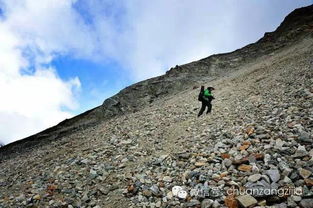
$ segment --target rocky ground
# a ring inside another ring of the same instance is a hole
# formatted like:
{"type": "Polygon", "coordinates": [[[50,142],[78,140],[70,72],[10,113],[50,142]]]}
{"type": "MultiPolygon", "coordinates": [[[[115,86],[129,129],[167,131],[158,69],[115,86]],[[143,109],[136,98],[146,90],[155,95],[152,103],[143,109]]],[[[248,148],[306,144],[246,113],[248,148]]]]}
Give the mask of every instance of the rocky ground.
{"type": "Polygon", "coordinates": [[[0,207],[69,207],[117,208],[132,207],[234,207],[313,207],[313,94],[313,38],[308,38],[290,47],[244,65],[238,70],[221,79],[202,84],[216,87],[212,114],[196,118],[200,105],[197,99],[199,88],[191,87],[187,90],[155,102],[138,112],[118,117],[81,130],[47,145],[0,162],[0,207]],[[243,192],[236,194],[236,190],[243,192]]]}

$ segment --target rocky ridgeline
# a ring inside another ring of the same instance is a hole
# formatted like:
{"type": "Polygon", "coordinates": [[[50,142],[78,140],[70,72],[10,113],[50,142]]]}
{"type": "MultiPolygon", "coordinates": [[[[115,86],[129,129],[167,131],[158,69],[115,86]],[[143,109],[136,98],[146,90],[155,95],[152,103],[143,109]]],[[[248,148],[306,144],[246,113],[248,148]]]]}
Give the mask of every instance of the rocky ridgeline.
{"type": "Polygon", "coordinates": [[[172,68],[164,75],[158,77],[143,81],[126,88],[116,95],[106,100],[103,104],[100,110],[104,118],[110,118],[114,116],[139,110],[158,99],[186,89],[191,86],[202,81],[201,77],[209,78],[212,80],[224,76],[233,71],[237,71],[239,67],[252,61],[257,58],[271,54],[284,47],[293,43],[307,35],[312,33],[313,27],[313,6],[296,10],[287,16],[281,25],[273,32],[267,33],[256,43],[247,46],[230,53],[214,55],[194,62],[172,68]]]}
{"type": "MultiPolygon", "coordinates": [[[[58,134],[47,144],[22,153],[18,156],[12,155],[0,161],[0,207],[87,207],[97,208],[152,207],[197,207],[201,208],[216,207],[300,207],[304,208],[313,207],[313,65],[313,29],[296,35],[298,39],[266,56],[262,56],[241,64],[232,72],[228,71],[227,76],[213,80],[210,76],[203,80],[197,80],[200,84],[211,85],[216,88],[212,114],[196,118],[200,105],[197,100],[198,88],[193,90],[193,84],[184,86],[185,90],[165,94],[132,113],[124,114],[93,125],[84,125],[76,130],[58,134]]],[[[312,13],[296,11],[287,21],[294,20],[279,27],[283,30],[290,24],[296,20],[296,25],[307,24],[311,19],[306,20],[312,13]]],[[[76,122],[89,123],[94,112],[90,111],[76,122]]],[[[179,73],[172,69],[168,75],[179,73]]],[[[273,38],[280,38],[275,33],[273,38]]]]}

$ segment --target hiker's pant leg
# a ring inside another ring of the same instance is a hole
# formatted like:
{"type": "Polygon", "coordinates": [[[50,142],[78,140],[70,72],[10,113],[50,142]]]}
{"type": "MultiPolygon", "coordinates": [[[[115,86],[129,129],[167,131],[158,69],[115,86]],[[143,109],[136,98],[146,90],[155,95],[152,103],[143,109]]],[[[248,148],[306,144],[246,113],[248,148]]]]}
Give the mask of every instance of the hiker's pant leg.
{"type": "Polygon", "coordinates": [[[206,106],[205,102],[203,101],[202,100],[202,105],[200,110],[198,114],[198,117],[202,115],[205,110],[206,106]]]}
{"type": "Polygon", "coordinates": [[[212,108],[212,104],[209,102],[207,105],[208,108],[206,113],[209,114],[207,113],[211,113],[212,108]]]}

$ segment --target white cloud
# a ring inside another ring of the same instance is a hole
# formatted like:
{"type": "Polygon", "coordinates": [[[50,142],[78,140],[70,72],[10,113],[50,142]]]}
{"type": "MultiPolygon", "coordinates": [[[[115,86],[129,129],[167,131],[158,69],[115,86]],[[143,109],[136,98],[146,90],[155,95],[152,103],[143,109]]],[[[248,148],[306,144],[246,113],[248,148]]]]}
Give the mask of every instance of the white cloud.
{"type": "Polygon", "coordinates": [[[274,2],[270,0],[259,1],[255,0],[242,0],[239,4],[237,1],[227,0],[214,1],[200,0],[195,1],[185,0],[158,0],[154,1],[138,0],[127,1],[97,0],[90,0],[88,4],[88,9],[92,15],[95,31],[101,44],[101,51],[106,57],[110,57],[116,60],[126,68],[135,81],[141,80],[162,74],[172,66],[190,62],[210,55],[216,53],[229,52],[257,40],[262,37],[265,32],[274,30],[287,14],[297,7],[308,5],[312,1],[305,0],[301,1],[287,0],[282,0],[274,2]]]}
{"type": "Polygon", "coordinates": [[[78,106],[75,97],[75,93],[80,89],[80,82],[77,77],[67,80],[62,80],[57,74],[55,69],[49,65],[52,59],[59,54],[72,54],[78,57],[90,55],[94,47],[88,44],[91,39],[86,32],[88,29],[80,21],[79,17],[71,7],[72,1],[59,1],[55,0],[37,1],[33,0],[19,1],[7,0],[9,1],[1,1],[0,5],[4,5],[4,17],[0,22],[0,94],[1,98],[0,107],[0,140],[6,144],[13,141],[38,132],[65,119],[73,116],[70,111],[78,106]]]}

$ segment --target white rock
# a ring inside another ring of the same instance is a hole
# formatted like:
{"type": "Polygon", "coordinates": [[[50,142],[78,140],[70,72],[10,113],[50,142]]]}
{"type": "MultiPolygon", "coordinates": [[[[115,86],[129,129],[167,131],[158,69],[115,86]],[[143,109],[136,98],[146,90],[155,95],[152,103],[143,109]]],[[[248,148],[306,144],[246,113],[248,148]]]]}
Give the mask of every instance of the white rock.
{"type": "Polygon", "coordinates": [[[182,191],[179,191],[177,195],[179,197],[177,198],[186,199],[187,195],[188,195],[186,191],[184,190],[180,190],[182,191]]]}
{"type": "MultiPolygon", "coordinates": [[[[173,198],[173,192],[171,191],[167,193],[166,198],[170,200],[173,198]]],[[[175,196],[177,196],[178,192],[177,192],[175,196]]]]}
{"type": "Polygon", "coordinates": [[[182,187],[178,186],[174,186],[172,189],[172,191],[168,193],[172,193],[173,196],[177,196],[178,194],[178,192],[182,190],[182,187]]]}

